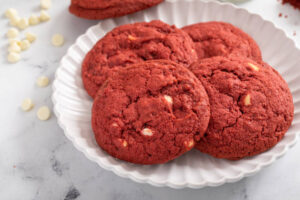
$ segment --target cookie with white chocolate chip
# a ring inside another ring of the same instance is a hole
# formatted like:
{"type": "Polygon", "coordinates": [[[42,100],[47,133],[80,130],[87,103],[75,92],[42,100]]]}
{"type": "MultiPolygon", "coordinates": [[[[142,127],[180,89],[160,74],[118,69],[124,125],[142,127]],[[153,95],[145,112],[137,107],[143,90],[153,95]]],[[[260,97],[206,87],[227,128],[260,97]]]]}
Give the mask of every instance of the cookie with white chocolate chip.
{"type": "Polygon", "coordinates": [[[118,17],[126,15],[143,10],[156,5],[162,2],[164,0],[72,0],[69,9],[70,13],[74,14],[76,16],[87,19],[102,19],[118,17]]]}
{"type": "Polygon", "coordinates": [[[227,57],[232,55],[240,57],[245,57],[254,60],[259,63],[262,61],[261,51],[257,43],[253,39],[253,38],[243,31],[229,23],[214,21],[210,21],[212,22],[207,22],[194,24],[186,26],[182,29],[187,32],[194,42],[195,44],[195,48],[199,58],[200,59],[208,58],[216,56],[222,56],[227,57]]]}
{"type": "Polygon", "coordinates": [[[152,60],[131,65],[124,68],[118,68],[118,72],[104,83],[95,98],[92,110],[92,125],[96,140],[100,147],[114,157],[130,162],[140,164],[152,164],[165,163],[172,160],[193,148],[195,144],[203,135],[207,128],[210,116],[210,109],[208,97],[203,87],[198,79],[188,70],[183,66],[167,60],[152,60]]]}
{"type": "Polygon", "coordinates": [[[291,124],[293,117],[293,99],[287,84],[277,71],[266,64],[259,64],[249,59],[233,57],[229,58],[219,57],[213,57],[199,61],[190,66],[190,69],[202,83],[206,90],[210,100],[211,112],[211,119],[206,134],[196,146],[197,149],[214,157],[235,160],[261,153],[271,148],[281,140],[291,124]]]}
{"type": "Polygon", "coordinates": [[[94,98],[99,88],[105,81],[109,77],[119,68],[128,65],[148,60],[163,59],[171,60],[183,65],[187,66],[194,62],[198,59],[195,51],[193,42],[185,32],[173,26],[171,26],[158,20],[153,20],[155,21],[130,24],[120,26],[114,29],[96,43],[90,52],[86,56],[82,65],[82,77],[84,86],[90,96],[94,98]]]}

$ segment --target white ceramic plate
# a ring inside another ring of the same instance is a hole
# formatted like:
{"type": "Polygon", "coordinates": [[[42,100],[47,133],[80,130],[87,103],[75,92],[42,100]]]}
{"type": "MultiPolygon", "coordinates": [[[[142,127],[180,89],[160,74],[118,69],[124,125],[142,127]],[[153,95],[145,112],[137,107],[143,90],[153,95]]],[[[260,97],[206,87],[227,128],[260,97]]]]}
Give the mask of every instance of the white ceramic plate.
{"type": "Polygon", "coordinates": [[[168,186],[174,188],[200,188],[206,186],[217,186],[227,182],[233,182],[257,172],[262,168],[270,164],[285,153],[296,141],[300,126],[300,75],[298,67],[300,60],[300,52],[295,46],[292,40],[288,38],[283,31],[278,29],[270,22],[264,20],[259,16],[229,4],[223,4],[216,2],[204,2],[197,0],[169,0],[158,6],[145,11],[121,18],[101,21],[98,25],[92,27],[83,35],[78,38],[75,44],[70,47],[67,53],[63,58],[57,71],[55,80],[53,84],[53,94],[54,110],[57,116],[59,125],[63,128],[65,135],[73,142],[74,146],[91,160],[97,163],[105,169],[110,170],[122,177],[126,177],[138,182],[151,184],[157,186],[168,186]],[[288,83],[293,94],[295,106],[295,118],[293,124],[282,141],[272,149],[257,156],[237,161],[228,161],[211,157],[194,150],[167,164],[151,166],[135,165],[115,159],[107,154],[99,148],[94,139],[90,121],[92,101],[83,88],[81,77],[81,63],[85,55],[99,39],[116,26],[123,24],[141,21],[149,21],[154,19],[160,19],[165,22],[180,27],[194,23],[215,20],[229,22],[239,27],[248,33],[258,42],[263,54],[264,60],[276,68],[283,76],[288,83]]]}

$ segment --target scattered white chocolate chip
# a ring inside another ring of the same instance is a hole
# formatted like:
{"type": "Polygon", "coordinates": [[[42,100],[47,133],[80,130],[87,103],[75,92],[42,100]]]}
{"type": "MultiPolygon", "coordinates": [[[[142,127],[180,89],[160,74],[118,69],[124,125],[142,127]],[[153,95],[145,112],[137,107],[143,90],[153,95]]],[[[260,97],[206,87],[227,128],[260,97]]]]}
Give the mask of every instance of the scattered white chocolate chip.
{"type": "Polygon", "coordinates": [[[14,17],[13,15],[10,19],[10,25],[14,26],[18,26],[17,25],[20,20],[20,17],[16,15],[14,17]]]}
{"type": "Polygon", "coordinates": [[[137,39],[137,38],[131,35],[129,35],[128,38],[129,40],[133,41],[137,39]]]}
{"type": "Polygon", "coordinates": [[[16,38],[18,36],[19,32],[16,28],[11,28],[7,31],[6,36],[9,38],[16,38]]]}
{"type": "Polygon", "coordinates": [[[28,19],[24,18],[22,18],[18,21],[17,26],[18,28],[22,30],[26,29],[29,25],[28,19]]]}
{"type": "Polygon", "coordinates": [[[255,71],[259,71],[259,67],[258,67],[255,65],[249,62],[248,65],[255,71]]]}
{"type": "Polygon", "coordinates": [[[18,14],[17,10],[13,8],[10,8],[5,11],[5,16],[10,19],[14,16],[18,15],[18,14]]]}
{"type": "Polygon", "coordinates": [[[40,18],[39,16],[40,21],[44,22],[50,20],[50,16],[46,11],[42,10],[40,14],[40,18]]]}
{"type": "Polygon", "coordinates": [[[151,130],[152,129],[145,128],[142,130],[142,134],[145,136],[152,136],[153,134],[151,130]]]}
{"type": "Polygon", "coordinates": [[[16,43],[12,43],[8,48],[8,52],[20,53],[21,51],[21,47],[17,44],[19,43],[14,42],[16,43]]]}
{"type": "Polygon", "coordinates": [[[41,8],[44,9],[49,9],[50,8],[52,4],[51,0],[41,0],[41,8]]]}
{"type": "Polygon", "coordinates": [[[48,77],[44,76],[40,76],[37,80],[37,82],[36,82],[39,87],[44,87],[48,86],[49,82],[49,81],[48,77]]]}
{"type": "Polygon", "coordinates": [[[16,39],[9,39],[9,45],[11,45],[15,43],[20,46],[20,41],[16,39]]]}
{"type": "Polygon", "coordinates": [[[7,57],[8,62],[13,63],[15,63],[19,61],[21,57],[20,56],[19,54],[14,52],[10,52],[7,57]]]}
{"type": "Polygon", "coordinates": [[[26,39],[30,42],[32,43],[32,42],[36,40],[36,35],[32,33],[28,32],[24,35],[26,35],[26,39]]]}
{"type": "Polygon", "coordinates": [[[54,46],[62,46],[64,43],[64,37],[60,34],[56,34],[52,36],[52,40],[51,41],[54,46]]]}
{"type": "Polygon", "coordinates": [[[31,45],[29,41],[26,39],[24,41],[23,39],[20,43],[20,46],[22,51],[27,50],[30,46],[31,45]]]}
{"type": "Polygon", "coordinates": [[[35,25],[40,23],[40,18],[35,15],[32,15],[30,16],[28,22],[29,20],[29,25],[35,25]]]}
{"type": "Polygon", "coordinates": [[[27,99],[24,99],[21,105],[21,107],[23,111],[27,111],[31,110],[34,106],[34,105],[31,99],[29,98],[25,98],[27,99]]]}
{"type": "Polygon", "coordinates": [[[245,98],[244,99],[244,105],[246,106],[251,105],[251,98],[250,94],[247,94],[245,98]]]}
{"type": "Polygon", "coordinates": [[[51,114],[50,110],[47,106],[43,106],[39,108],[37,112],[37,116],[38,118],[39,119],[43,121],[48,120],[50,118],[51,114]]]}
{"type": "Polygon", "coordinates": [[[164,98],[169,104],[173,104],[173,100],[171,96],[165,95],[164,94],[164,98]]]}
{"type": "Polygon", "coordinates": [[[189,149],[193,147],[194,147],[195,142],[193,141],[195,140],[189,140],[191,141],[186,141],[185,140],[184,145],[189,149]]]}

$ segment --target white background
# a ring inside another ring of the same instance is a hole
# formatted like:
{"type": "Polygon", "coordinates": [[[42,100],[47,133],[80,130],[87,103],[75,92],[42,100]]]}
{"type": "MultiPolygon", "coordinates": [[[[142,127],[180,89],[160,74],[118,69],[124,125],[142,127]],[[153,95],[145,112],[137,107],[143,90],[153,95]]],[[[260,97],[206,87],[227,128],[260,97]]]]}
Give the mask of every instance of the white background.
{"type": "MultiPolygon", "coordinates": [[[[53,6],[49,12],[52,17],[51,21],[24,30],[36,33],[39,37],[29,50],[21,54],[23,58],[18,64],[8,64],[6,60],[7,42],[5,34],[9,27],[8,22],[4,17],[0,17],[0,28],[1,32],[0,43],[1,52],[0,59],[0,164],[0,199],[6,200],[15,199],[29,200],[68,199],[99,199],[103,200],[110,199],[134,200],[139,199],[182,199],[213,200],[218,199],[229,200],[296,200],[300,199],[300,144],[296,145],[282,158],[252,177],[246,178],[236,183],[231,183],[215,188],[206,188],[197,190],[189,189],[177,190],[166,188],[158,188],[148,185],[135,183],[129,180],[118,177],[112,173],[104,170],[84,157],[82,153],[78,152],[65,137],[62,131],[58,126],[54,114],[49,121],[43,122],[36,119],[36,112],[38,107],[44,105],[52,107],[51,98],[51,87],[43,88],[38,88],[35,84],[36,79],[42,75],[47,75],[52,80],[60,59],[64,54],[69,46],[89,27],[97,22],[77,18],[69,14],[67,10],[69,1],[61,0],[53,0],[53,6]],[[21,112],[20,105],[22,100],[27,97],[33,98],[36,106],[33,111],[27,113],[21,112]],[[51,36],[56,33],[62,33],[67,41],[63,47],[58,48],[51,45],[51,36]]],[[[287,5],[283,6],[276,0],[251,0],[251,1],[237,5],[247,9],[251,12],[260,14],[264,18],[273,22],[282,29],[300,46],[300,12],[287,5]],[[279,13],[284,14],[280,19],[279,13]],[[296,30],[296,36],[292,35],[296,30]]],[[[17,8],[21,16],[28,17],[31,13],[39,14],[39,0],[1,0],[0,13],[11,7],[17,8]]]]}

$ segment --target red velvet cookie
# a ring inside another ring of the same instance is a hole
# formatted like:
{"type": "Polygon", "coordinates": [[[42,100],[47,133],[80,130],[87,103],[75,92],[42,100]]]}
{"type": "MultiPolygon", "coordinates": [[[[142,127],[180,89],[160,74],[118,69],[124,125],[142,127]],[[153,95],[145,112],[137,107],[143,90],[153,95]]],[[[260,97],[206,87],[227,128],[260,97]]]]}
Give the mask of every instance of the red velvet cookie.
{"type": "Polygon", "coordinates": [[[119,68],[131,64],[147,60],[160,59],[168,59],[187,66],[198,59],[195,51],[193,42],[185,32],[173,26],[168,25],[160,21],[156,20],[156,21],[131,24],[121,26],[114,29],[98,42],[86,56],[82,65],[82,77],[84,86],[91,97],[94,97],[98,89],[106,79],[114,73],[119,68]]]}
{"type": "Polygon", "coordinates": [[[199,59],[207,58],[215,56],[222,56],[227,57],[230,55],[241,57],[247,57],[256,61],[260,63],[262,59],[260,50],[258,46],[254,40],[247,34],[238,28],[228,23],[220,22],[208,22],[206,23],[200,23],[184,27],[183,30],[187,32],[195,43],[196,49],[199,59]]]}
{"type": "Polygon", "coordinates": [[[186,68],[171,61],[165,60],[152,60],[131,65],[125,68],[119,68],[117,73],[106,81],[99,90],[93,104],[92,113],[92,125],[96,140],[100,147],[114,157],[130,162],[140,164],[153,164],[164,163],[174,159],[184,153],[190,150],[194,147],[194,143],[202,137],[207,128],[210,116],[210,110],[209,101],[205,90],[198,79],[186,68]]]}
{"type": "Polygon", "coordinates": [[[287,84],[279,74],[279,73],[267,65],[263,66],[249,59],[241,58],[234,58],[214,57],[199,61],[190,66],[191,71],[199,78],[206,90],[210,100],[211,112],[211,117],[208,129],[205,135],[196,146],[198,150],[218,158],[234,159],[239,159],[261,153],[269,149],[278,143],[282,138],[290,126],[293,118],[293,100],[287,84]]]}
{"type": "Polygon", "coordinates": [[[156,5],[162,2],[164,0],[72,0],[70,7],[69,6],[69,11],[76,16],[88,19],[102,19],[109,18],[118,17],[133,13],[156,5]]]}

